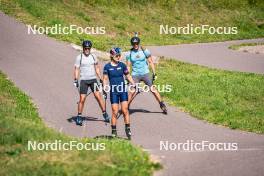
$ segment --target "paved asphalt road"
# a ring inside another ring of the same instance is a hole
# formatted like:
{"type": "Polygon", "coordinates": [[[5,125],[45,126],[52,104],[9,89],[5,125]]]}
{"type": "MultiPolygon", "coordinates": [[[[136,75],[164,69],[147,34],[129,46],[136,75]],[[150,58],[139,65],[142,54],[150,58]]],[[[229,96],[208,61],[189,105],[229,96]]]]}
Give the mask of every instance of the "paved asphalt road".
{"type": "MultiPolygon", "coordinates": [[[[233,175],[248,176],[259,176],[264,175],[264,136],[237,130],[232,130],[223,127],[210,124],[196,119],[185,113],[177,111],[177,108],[169,107],[169,115],[166,116],[160,113],[159,107],[152,96],[146,93],[138,96],[133,103],[131,116],[132,120],[133,143],[140,145],[153,155],[158,156],[164,166],[164,170],[156,173],[156,175],[197,175],[207,176],[221,175],[229,176],[233,175]],[[183,142],[187,140],[192,140],[196,142],[206,141],[215,142],[227,142],[238,143],[238,151],[210,151],[194,152],[172,151],[160,150],[160,141],[169,141],[170,143],[183,142]]],[[[73,75],[73,63],[78,52],[72,49],[70,45],[41,35],[28,35],[26,26],[5,15],[0,12],[0,70],[6,74],[16,85],[30,96],[39,108],[39,112],[47,125],[69,135],[81,137],[87,136],[92,137],[110,134],[110,125],[106,126],[102,121],[99,108],[92,96],[89,96],[84,114],[88,116],[84,126],[80,127],[66,120],[76,114],[77,91],[74,89],[72,81],[73,75]]],[[[124,137],[124,125],[120,117],[118,128],[120,135],[124,137]]],[[[226,62],[226,65],[232,65],[233,62],[226,62]]],[[[204,53],[211,52],[210,50],[205,50],[204,53]]],[[[156,52],[152,48],[151,51],[156,52]]],[[[251,59],[249,63],[253,62],[251,59]]]]}
{"type": "Polygon", "coordinates": [[[217,68],[234,71],[250,72],[264,74],[264,54],[259,54],[249,53],[228,49],[228,47],[235,44],[246,43],[251,43],[260,42],[264,43],[264,38],[261,39],[256,39],[235,41],[219,42],[210,43],[188,44],[177,45],[161,46],[154,46],[148,47],[154,55],[164,56],[170,58],[175,58],[178,60],[191,63],[196,64],[202,65],[210,67],[217,68]]]}

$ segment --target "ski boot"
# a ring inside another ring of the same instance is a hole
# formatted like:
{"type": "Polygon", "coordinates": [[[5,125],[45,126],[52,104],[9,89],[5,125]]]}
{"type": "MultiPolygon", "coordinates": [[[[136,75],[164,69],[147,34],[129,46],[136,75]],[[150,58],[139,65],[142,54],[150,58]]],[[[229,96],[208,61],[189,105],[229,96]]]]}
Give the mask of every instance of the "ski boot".
{"type": "Polygon", "coordinates": [[[116,138],[117,136],[117,130],[116,129],[112,129],[112,138],[116,138]]]}
{"type": "Polygon", "coordinates": [[[130,128],[131,127],[126,127],[125,130],[126,135],[129,141],[130,139],[131,141],[131,136],[132,134],[130,128]]]}
{"type": "Polygon", "coordinates": [[[103,116],[104,120],[106,123],[110,123],[110,119],[107,113],[108,112],[103,112],[103,116]]]}
{"type": "Polygon", "coordinates": [[[77,115],[76,121],[76,125],[82,126],[83,122],[83,119],[81,115],[77,115]]]}

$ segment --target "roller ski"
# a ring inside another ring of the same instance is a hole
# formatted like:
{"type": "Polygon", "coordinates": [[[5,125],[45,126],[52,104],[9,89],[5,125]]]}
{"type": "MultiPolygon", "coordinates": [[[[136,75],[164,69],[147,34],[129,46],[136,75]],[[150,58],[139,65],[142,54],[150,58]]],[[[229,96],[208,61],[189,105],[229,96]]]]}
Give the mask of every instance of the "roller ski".
{"type": "Polygon", "coordinates": [[[163,114],[166,114],[167,116],[167,110],[166,106],[162,100],[160,103],[160,107],[163,112],[163,114]]]}

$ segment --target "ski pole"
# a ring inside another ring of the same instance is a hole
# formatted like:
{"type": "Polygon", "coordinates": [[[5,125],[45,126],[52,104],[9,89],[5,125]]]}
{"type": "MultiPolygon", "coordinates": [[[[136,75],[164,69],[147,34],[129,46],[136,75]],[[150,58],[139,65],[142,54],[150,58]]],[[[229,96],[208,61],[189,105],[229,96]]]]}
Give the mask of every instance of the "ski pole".
{"type": "Polygon", "coordinates": [[[152,74],[152,84],[154,84],[154,81],[157,79],[157,75],[153,73],[152,74]]]}

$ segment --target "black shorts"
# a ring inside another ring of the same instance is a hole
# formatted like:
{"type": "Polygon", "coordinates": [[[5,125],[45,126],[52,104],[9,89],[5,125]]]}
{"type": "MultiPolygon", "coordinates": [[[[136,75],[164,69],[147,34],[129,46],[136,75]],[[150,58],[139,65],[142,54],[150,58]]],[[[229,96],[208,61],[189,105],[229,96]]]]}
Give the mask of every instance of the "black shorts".
{"type": "Polygon", "coordinates": [[[88,90],[89,86],[92,92],[99,91],[99,85],[96,79],[92,79],[90,80],[81,80],[80,85],[80,94],[87,94],[88,90]]]}

